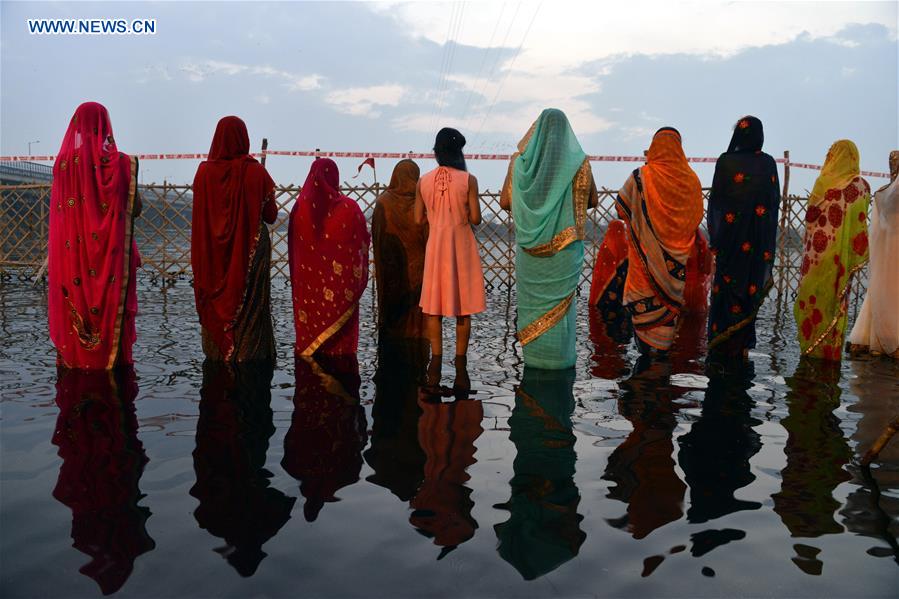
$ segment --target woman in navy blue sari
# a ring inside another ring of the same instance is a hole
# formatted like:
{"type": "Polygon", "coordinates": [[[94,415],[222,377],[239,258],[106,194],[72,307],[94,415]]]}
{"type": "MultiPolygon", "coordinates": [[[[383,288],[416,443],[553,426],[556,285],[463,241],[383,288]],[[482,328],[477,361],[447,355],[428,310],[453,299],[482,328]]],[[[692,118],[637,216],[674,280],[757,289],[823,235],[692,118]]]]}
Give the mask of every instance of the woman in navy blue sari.
{"type": "Polygon", "coordinates": [[[717,259],[709,315],[709,351],[730,356],[746,355],[756,344],[755,322],[758,311],[771,287],[780,200],[779,182],[775,159],[761,151],[764,139],[762,123],[757,117],[747,116],[737,122],[728,150],[717,161],[708,207],[707,222],[712,250],[717,259]]]}

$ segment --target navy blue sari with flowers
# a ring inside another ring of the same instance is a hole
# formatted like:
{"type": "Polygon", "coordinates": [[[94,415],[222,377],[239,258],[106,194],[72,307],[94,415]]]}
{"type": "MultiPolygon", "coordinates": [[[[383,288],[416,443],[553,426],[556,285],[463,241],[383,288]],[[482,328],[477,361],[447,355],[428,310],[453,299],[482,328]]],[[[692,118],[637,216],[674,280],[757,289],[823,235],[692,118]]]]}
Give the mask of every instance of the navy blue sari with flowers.
{"type": "Polygon", "coordinates": [[[761,150],[763,139],[762,123],[756,117],[744,117],[736,125],[729,148],[717,161],[708,209],[707,222],[712,252],[717,258],[709,315],[709,351],[735,356],[756,346],[755,320],[757,313],[772,285],[772,270],[774,259],[780,198],[779,181],[775,160],[761,150]]]}

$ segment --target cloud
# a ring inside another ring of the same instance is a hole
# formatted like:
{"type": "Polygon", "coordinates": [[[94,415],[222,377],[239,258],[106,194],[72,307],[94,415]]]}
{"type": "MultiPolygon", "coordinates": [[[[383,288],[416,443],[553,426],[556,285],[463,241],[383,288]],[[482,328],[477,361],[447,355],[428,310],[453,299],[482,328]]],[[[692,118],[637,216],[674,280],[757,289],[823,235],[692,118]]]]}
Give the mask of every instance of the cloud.
{"type": "Polygon", "coordinates": [[[208,78],[216,76],[228,76],[247,75],[281,79],[289,91],[308,91],[320,89],[324,77],[318,74],[304,75],[298,75],[266,65],[245,65],[215,60],[198,61],[184,61],[178,69],[185,74],[190,81],[197,83],[204,81],[208,78]]]}
{"type": "MultiPolygon", "coordinates": [[[[492,39],[496,48],[505,40],[506,47],[523,47],[517,62],[529,70],[558,70],[597,60],[623,55],[646,54],[689,54],[729,56],[747,48],[789,42],[801,35],[817,38],[832,36],[851,23],[874,23],[886,26],[895,40],[897,30],[897,10],[895,2],[672,2],[668,0],[588,3],[555,0],[551,3],[523,2],[514,10],[499,3],[471,3],[463,12],[460,25],[452,40],[459,44],[482,48],[492,39]]],[[[394,19],[409,36],[428,40],[443,45],[449,40],[447,25],[454,14],[454,3],[441,2],[369,3],[369,9],[394,19]]],[[[851,40],[839,39],[837,43],[844,43],[851,40]]]]}
{"type": "Polygon", "coordinates": [[[340,112],[356,116],[363,116],[375,118],[382,114],[377,107],[397,107],[407,94],[408,90],[405,86],[394,84],[383,84],[374,86],[339,89],[332,91],[325,96],[325,102],[340,112]]]}

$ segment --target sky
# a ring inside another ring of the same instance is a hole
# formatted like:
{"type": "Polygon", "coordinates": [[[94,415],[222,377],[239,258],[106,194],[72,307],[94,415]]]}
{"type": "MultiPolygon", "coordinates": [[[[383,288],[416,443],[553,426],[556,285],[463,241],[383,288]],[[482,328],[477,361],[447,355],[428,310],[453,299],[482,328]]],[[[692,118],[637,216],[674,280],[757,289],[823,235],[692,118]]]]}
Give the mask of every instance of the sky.
{"type": "MultiPolygon", "coordinates": [[[[544,107],[562,108],[568,115],[586,153],[608,155],[640,155],[655,130],[666,124],[680,129],[688,156],[716,156],[726,148],[735,122],[746,113],[760,117],[765,125],[767,151],[778,158],[788,149],[794,161],[821,164],[832,141],[848,137],[859,145],[863,170],[886,171],[888,151],[899,147],[898,2],[573,2],[546,0],[539,2],[0,2],[0,154],[25,154],[30,140],[33,154],[56,154],[74,108],[85,100],[99,101],[108,107],[120,150],[132,153],[206,152],[218,118],[233,113],[246,120],[254,150],[265,136],[272,150],[428,151],[440,126],[457,126],[469,140],[465,151],[509,153],[544,107]],[[28,18],[154,18],[158,26],[156,35],[45,36],[28,34],[28,18]]],[[[194,160],[142,162],[142,180],[190,182],[198,162],[194,160]]],[[[269,157],[268,168],[278,183],[303,183],[310,159],[269,157]]],[[[468,165],[483,188],[498,189],[507,165],[479,160],[468,165]]],[[[617,189],[634,164],[593,163],[598,185],[617,189]]],[[[792,170],[791,191],[799,193],[812,186],[814,172],[792,170]]],[[[338,160],[344,179],[354,174],[358,159],[338,160]]],[[[393,161],[378,161],[378,179],[388,180],[393,161]]],[[[705,185],[711,182],[712,166],[695,166],[705,185]]],[[[373,174],[365,171],[357,180],[370,182],[373,174]]]]}

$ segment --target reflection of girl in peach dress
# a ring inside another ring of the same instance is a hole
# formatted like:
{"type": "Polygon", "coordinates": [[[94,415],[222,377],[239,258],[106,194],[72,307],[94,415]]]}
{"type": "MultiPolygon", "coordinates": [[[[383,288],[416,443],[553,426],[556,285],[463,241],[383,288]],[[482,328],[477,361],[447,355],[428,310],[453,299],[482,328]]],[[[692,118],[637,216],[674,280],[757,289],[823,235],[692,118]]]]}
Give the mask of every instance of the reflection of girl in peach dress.
{"type": "Polygon", "coordinates": [[[427,457],[424,469],[424,480],[410,504],[414,510],[410,517],[410,523],[427,536],[433,538],[436,545],[444,548],[441,557],[450,550],[473,537],[478,526],[471,514],[474,504],[470,497],[472,491],[465,483],[471,478],[465,470],[475,463],[475,442],[482,433],[483,406],[480,401],[463,400],[447,403],[424,400],[419,398],[419,407],[423,411],[418,423],[418,440],[427,457]]]}
{"type": "Polygon", "coordinates": [[[478,200],[477,180],[467,172],[462,149],[465,143],[464,137],[457,130],[445,128],[438,133],[434,150],[439,167],[423,176],[419,181],[414,208],[416,223],[428,223],[430,230],[426,249],[420,306],[426,315],[426,326],[433,356],[442,355],[441,316],[457,317],[457,334],[456,355],[464,357],[467,351],[472,315],[485,310],[484,280],[477,245],[472,226],[480,224],[481,216],[478,200]]]}

